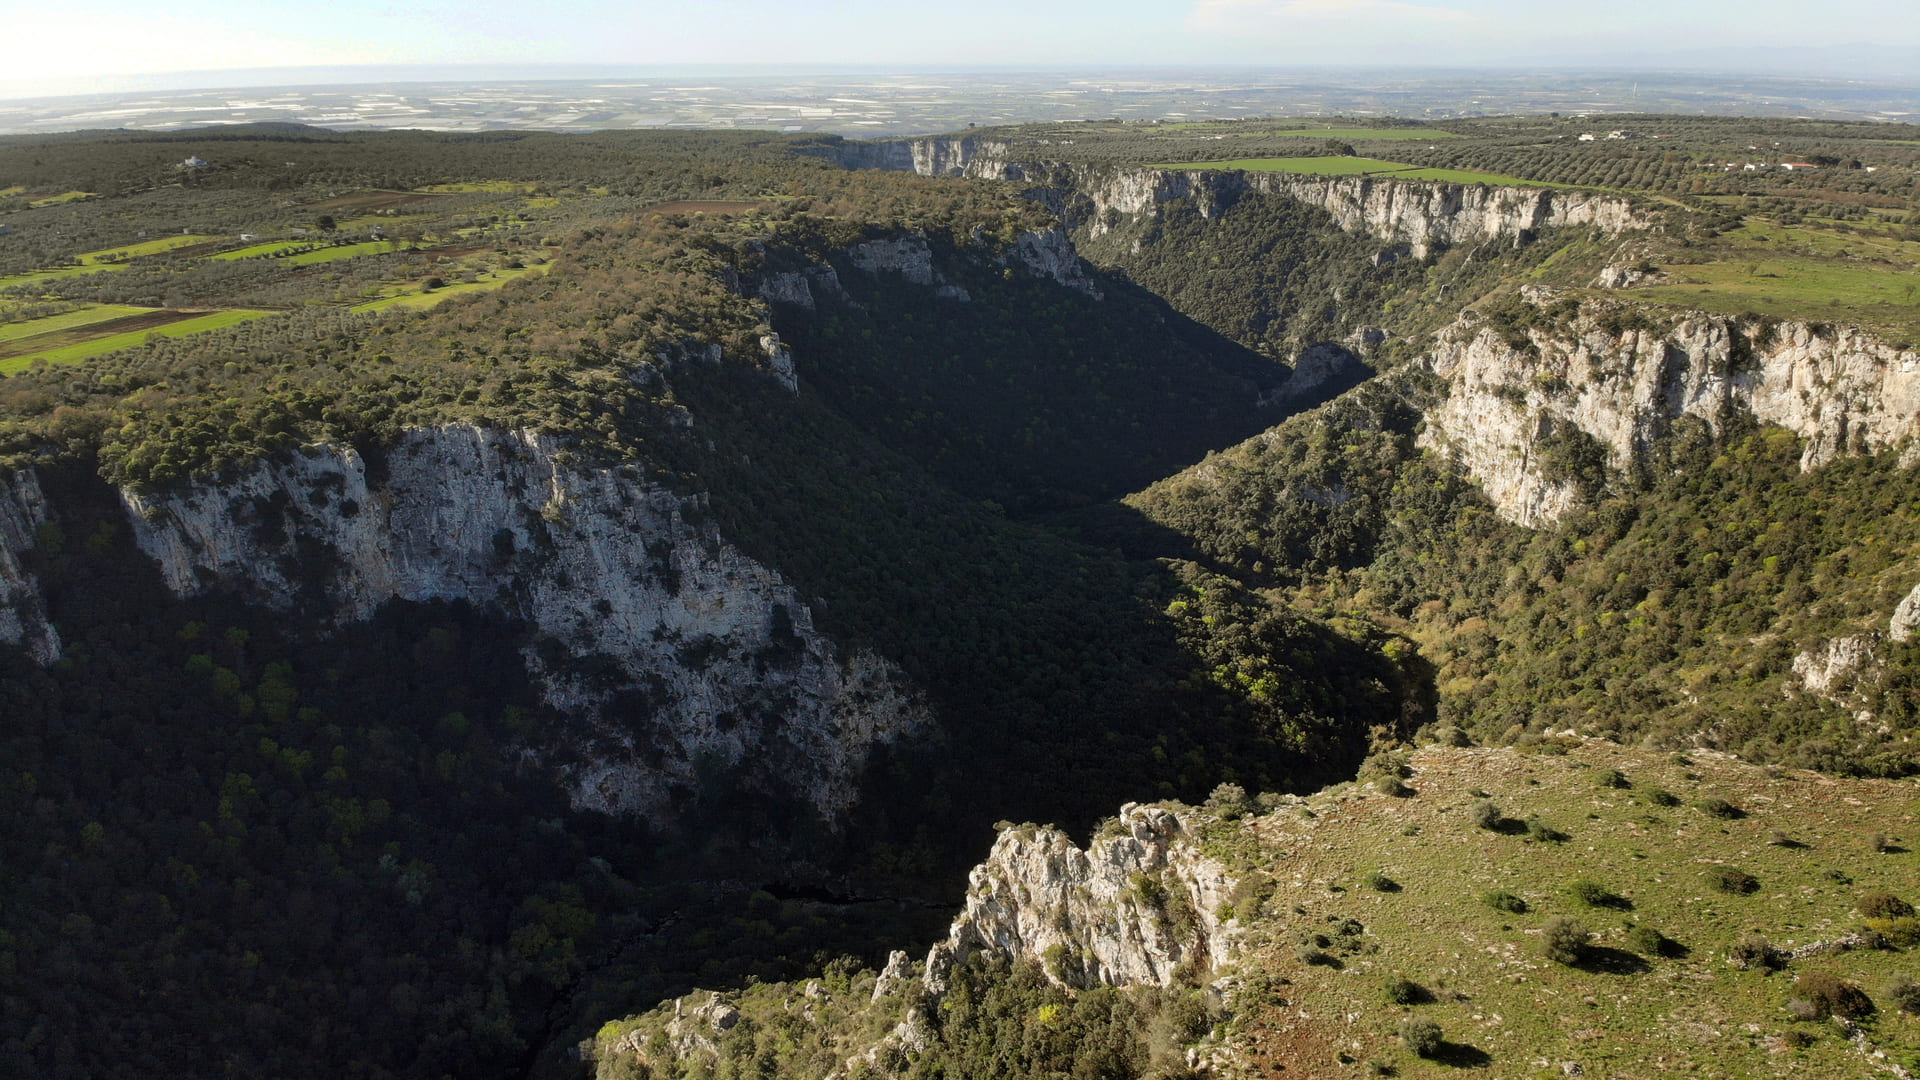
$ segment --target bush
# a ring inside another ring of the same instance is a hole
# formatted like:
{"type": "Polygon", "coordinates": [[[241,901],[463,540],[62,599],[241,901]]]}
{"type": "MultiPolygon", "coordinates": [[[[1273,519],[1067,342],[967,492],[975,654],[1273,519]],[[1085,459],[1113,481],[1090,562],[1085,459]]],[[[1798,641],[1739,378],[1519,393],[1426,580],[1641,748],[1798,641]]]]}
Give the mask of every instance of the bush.
{"type": "Polygon", "coordinates": [[[1372,871],[1363,880],[1368,887],[1378,892],[1398,892],[1402,888],[1399,884],[1385,874],[1378,871],[1372,871]]]}
{"type": "Polygon", "coordinates": [[[1915,910],[1912,905],[1890,892],[1876,890],[1863,894],[1856,905],[1859,911],[1864,917],[1885,919],[1908,918],[1915,916],[1915,910]]]}
{"type": "Polygon", "coordinates": [[[1909,917],[1895,918],[1866,919],[1867,937],[1875,939],[1873,947],[1888,948],[1912,948],[1920,944],[1920,919],[1909,917]]]}
{"type": "Polygon", "coordinates": [[[1599,883],[1589,879],[1578,879],[1568,885],[1568,892],[1575,900],[1589,907],[1612,907],[1617,908],[1629,906],[1625,899],[1599,883]]]}
{"type": "Polygon", "coordinates": [[[1697,801],[1694,805],[1697,809],[1711,817],[1726,820],[1738,819],[1744,816],[1744,812],[1726,800],[1718,797],[1711,797],[1697,801]]]}
{"type": "Polygon", "coordinates": [[[1591,931],[1579,920],[1567,917],[1555,917],[1546,923],[1542,931],[1542,954],[1551,961],[1570,966],[1577,964],[1584,958],[1591,939],[1591,931]]]}
{"type": "Polygon", "coordinates": [[[1646,795],[1649,802],[1662,807],[1672,807],[1680,805],[1681,799],[1663,789],[1655,788],[1648,791],[1646,795]]]}
{"type": "Polygon", "coordinates": [[[1889,839],[1885,834],[1875,832],[1868,837],[1868,846],[1874,853],[1886,853],[1892,845],[1889,839]]]}
{"type": "Polygon", "coordinates": [[[1473,823],[1478,827],[1484,829],[1497,829],[1504,819],[1500,808],[1489,800],[1474,804],[1470,812],[1473,823]]]}
{"type": "Polygon", "coordinates": [[[1537,817],[1530,816],[1525,823],[1528,836],[1537,841],[1559,843],[1570,839],[1569,835],[1562,832],[1552,827],[1537,817]]]}
{"type": "Polygon", "coordinates": [[[1594,775],[1599,787],[1611,789],[1624,789],[1630,787],[1630,783],[1624,773],[1617,769],[1610,768],[1601,770],[1594,775]]]}
{"type": "Polygon", "coordinates": [[[1747,872],[1731,867],[1718,867],[1708,871],[1706,878],[1713,887],[1722,892],[1737,895],[1748,895],[1758,891],[1760,887],[1759,880],[1747,872]]]}
{"type": "MultiPolygon", "coordinates": [[[[1814,1044],[1817,1040],[1815,1036],[1805,1031],[1797,1029],[1790,1029],[1782,1035],[1782,1042],[1790,1048],[1803,1049],[1814,1044]]],[[[1792,1003],[1788,1005],[1791,1012],[1792,1003]]]]}
{"type": "Polygon", "coordinates": [[[1507,890],[1492,890],[1482,896],[1483,903],[1497,910],[1514,914],[1524,914],[1528,909],[1528,905],[1523,898],[1507,890]]]}
{"type": "Polygon", "coordinates": [[[1636,926],[1627,933],[1627,942],[1630,948],[1643,955],[1653,957],[1667,957],[1677,951],[1677,944],[1658,930],[1648,926],[1636,926]]]}
{"type": "Polygon", "coordinates": [[[1438,1052],[1443,1042],[1443,1031],[1437,1023],[1424,1018],[1409,1018],[1401,1023],[1400,1034],[1403,1044],[1412,1053],[1421,1058],[1431,1058],[1438,1052]]]}
{"type": "Polygon", "coordinates": [[[1389,1004],[1407,1006],[1420,1004],[1431,1000],[1432,995],[1422,985],[1403,978],[1390,981],[1385,988],[1384,993],[1385,999],[1389,1004]]]}
{"type": "Polygon", "coordinates": [[[1782,958],[1765,936],[1755,933],[1746,936],[1730,948],[1728,958],[1736,967],[1769,971],[1776,969],[1782,965],[1782,958]]]}
{"type": "Polygon", "coordinates": [[[1889,981],[1884,995],[1890,1004],[1902,1012],[1911,1014],[1920,1012],[1920,985],[1906,975],[1896,975],[1889,981]]]}
{"type": "Polygon", "coordinates": [[[1798,977],[1794,984],[1798,998],[1810,1003],[1816,1011],[1815,1020],[1831,1015],[1849,1019],[1857,1019],[1871,1014],[1875,1009],[1871,999],[1857,987],[1831,974],[1822,972],[1808,972],[1798,977]]]}

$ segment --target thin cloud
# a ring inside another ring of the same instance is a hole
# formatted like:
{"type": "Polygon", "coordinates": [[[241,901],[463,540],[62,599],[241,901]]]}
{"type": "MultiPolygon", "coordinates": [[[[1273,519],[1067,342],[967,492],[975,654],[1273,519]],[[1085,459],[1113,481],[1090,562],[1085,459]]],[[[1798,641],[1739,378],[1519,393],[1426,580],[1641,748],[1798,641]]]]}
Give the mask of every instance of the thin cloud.
{"type": "Polygon", "coordinates": [[[1474,15],[1454,9],[1394,0],[1198,0],[1189,17],[1189,24],[1196,30],[1243,30],[1255,27],[1274,29],[1306,25],[1324,27],[1330,24],[1371,22],[1381,20],[1398,23],[1458,24],[1473,21],[1474,15]]]}

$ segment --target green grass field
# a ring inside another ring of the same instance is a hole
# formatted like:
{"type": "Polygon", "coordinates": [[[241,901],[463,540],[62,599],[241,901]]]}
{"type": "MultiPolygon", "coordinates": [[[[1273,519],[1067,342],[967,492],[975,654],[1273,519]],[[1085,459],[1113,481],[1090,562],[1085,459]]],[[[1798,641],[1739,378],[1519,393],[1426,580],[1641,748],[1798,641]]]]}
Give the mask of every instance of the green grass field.
{"type": "Polygon", "coordinates": [[[1251,967],[1279,980],[1279,1006],[1248,1009],[1236,1023],[1290,1075],[1363,1077],[1368,1059],[1385,1063],[1403,1077],[1567,1075],[1561,1063],[1577,1063],[1588,1078],[1870,1076],[1874,1069],[1831,1023],[1793,1021],[1784,1007],[1797,975],[1816,970],[1854,981],[1883,1004],[1866,1026],[1869,1040],[1905,1064],[1920,1046],[1920,1020],[1888,1006],[1883,987],[1895,973],[1919,973],[1913,951],[1852,949],[1794,961],[1776,975],[1730,966],[1728,949],[1751,932],[1782,948],[1843,938],[1861,925],[1856,900],[1873,889],[1919,900],[1914,869],[1916,787],[1910,782],[1839,780],[1804,772],[1769,772],[1714,753],[1674,758],[1591,741],[1559,757],[1502,750],[1426,750],[1412,756],[1414,798],[1385,798],[1349,786],[1310,797],[1311,814],[1285,810],[1256,826],[1260,851],[1248,859],[1276,881],[1251,967]],[[1344,918],[1359,921],[1369,947],[1331,965],[1302,962],[1300,937],[1344,918]],[[1597,935],[1585,962],[1570,967],[1542,956],[1541,929],[1554,916],[1576,917],[1597,935]],[[1435,1061],[1413,1057],[1393,1037],[1403,1015],[1440,1023],[1450,1048],[1435,1061]],[[1394,978],[1408,978],[1432,995],[1422,1004],[1390,1005],[1383,989],[1394,978]],[[1716,889],[1709,874],[1726,867],[1752,874],[1758,886],[1744,895],[1716,889]],[[1468,810],[1488,796],[1512,825],[1498,831],[1475,827],[1468,810]],[[1567,886],[1589,878],[1621,899],[1594,905],[1579,900],[1567,886]],[[1677,944],[1663,956],[1630,934],[1636,926],[1657,930],[1677,944]],[[1479,899],[1494,889],[1518,895],[1525,911],[1499,911],[1479,899]],[[1694,804],[1721,797],[1745,812],[1734,819],[1713,817],[1694,804]],[[1519,824],[1534,815],[1567,838],[1543,843],[1519,824]],[[1619,770],[1627,787],[1606,786],[1607,770],[1619,770]],[[1874,851],[1875,833],[1889,836],[1891,853],[1874,851]],[[1368,887],[1367,875],[1378,872],[1392,888],[1368,887]]]}
{"type": "Polygon", "coordinates": [[[400,244],[392,241],[371,241],[362,243],[326,248],[284,257],[282,261],[294,266],[303,266],[374,254],[386,253],[399,250],[400,244]]]}
{"type": "Polygon", "coordinates": [[[1920,342],[1920,244],[1888,235],[1874,235],[1804,226],[1785,226],[1755,216],[1707,244],[1653,259],[1667,275],[1666,283],[1633,289],[1635,299],[1726,315],[1753,313],[1777,318],[1849,323],[1876,328],[1893,344],[1920,342]]]}
{"type": "Polygon", "coordinates": [[[274,314],[268,311],[235,310],[209,313],[153,329],[110,335],[0,360],[0,373],[9,373],[26,369],[39,359],[54,364],[74,363],[144,343],[150,335],[181,337],[235,325],[274,314]]]}
{"type": "Polygon", "coordinates": [[[31,200],[29,205],[36,208],[68,202],[81,199],[94,197],[95,193],[82,191],[70,191],[57,195],[31,200]]]}
{"type": "Polygon", "coordinates": [[[124,265],[102,264],[96,265],[65,267],[50,270],[36,271],[12,276],[0,277],[0,289],[5,289],[94,273],[107,272],[125,269],[124,265]]]}
{"type": "Polygon", "coordinates": [[[152,309],[122,305],[89,305],[81,309],[39,319],[0,325],[0,344],[42,334],[69,330],[115,319],[144,313],[152,309]]]}
{"type": "Polygon", "coordinates": [[[83,265],[92,266],[145,256],[163,253],[208,242],[214,238],[209,236],[184,234],[145,241],[136,244],[86,253],[79,257],[83,265]]]}
{"type": "Polygon", "coordinates": [[[1206,169],[1275,172],[1322,176],[1376,176],[1413,180],[1464,184],[1481,183],[1499,185],[1549,187],[1564,186],[1547,184],[1506,175],[1458,170],[1422,168],[1402,163],[1370,158],[1343,156],[1289,158],[1255,158],[1158,165],[1152,167],[1181,170],[1206,169]]]}
{"type": "Polygon", "coordinates": [[[209,256],[215,260],[230,261],[253,258],[283,258],[289,265],[306,265],[373,253],[397,250],[397,243],[389,241],[372,241],[347,245],[320,247],[306,252],[300,249],[313,247],[314,240],[272,241],[209,256]],[[299,254],[283,254],[288,252],[299,252],[299,254]]]}
{"type": "Polygon", "coordinates": [[[433,307],[451,297],[489,291],[500,288],[512,280],[532,274],[544,273],[551,264],[514,270],[495,270],[490,277],[470,283],[456,283],[431,291],[408,292],[355,305],[354,311],[373,312],[394,309],[422,310],[433,307]]]}

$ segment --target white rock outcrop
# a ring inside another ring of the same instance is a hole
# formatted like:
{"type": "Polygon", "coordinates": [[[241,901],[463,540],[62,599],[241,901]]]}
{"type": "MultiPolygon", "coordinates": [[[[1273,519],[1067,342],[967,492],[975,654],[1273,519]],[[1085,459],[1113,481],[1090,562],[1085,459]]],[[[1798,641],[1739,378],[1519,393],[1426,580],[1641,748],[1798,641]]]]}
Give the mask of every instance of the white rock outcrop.
{"type": "Polygon", "coordinates": [[[1236,884],[1225,866],[1202,854],[1189,840],[1189,827],[1175,811],[1129,803],[1120,811],[1118,831],[1103,832],[1082,851],[1059,829],[1017,826],[1002,830],[986,860],[971,872],[964,911],[955,919],[947,939],[929,951],[924,979],[930,996],[943,995],[952,966],[979,952],[1043,962],[1051,979],[1072,986],[1168,985],[1182,963],[1205,970],[1226,961],[1238,931],[1217,917],[1236,884]]]}
{"type": "Polygon", "coordinates": [[[47,620],[43,598],[37,580],[22,568],[18,556],[36,546],[38,529],[46,520],[46,503],[34,471],[21,470],[8,477],[0,477],[0,641],[23,648],[38,664],[47,665],[59,657],[60,643],[56,630],[47,620]]]}
{"type": "Polygon", "coordinates": [[[1064,286],[1084,293],[1097,300],[1104,297],[1088,274],[1065,229],[1056,228],[1048,230],[1023,232],[1006,255],[1010,261],[1022,267],[1032,276],[1049,279],[1064,286]]]}
{"type": "Polygon", "coordinates": [[[676,494],[625,470],[579,464],[547,438],[454,424],[408,431],[374,471],[353,450],[319,445],[280,459],[259,461],[233,478],[151,498],[123,492],[140,548],[155,559],[168,586],[181,596],[220,587],[268,608],[317,614],[339,625],[365,618],[389,600],[464,600],[526,621],[561,647],[553,665],[535,643],[525,653],[551,704],[592,724],[592,738],[572,740],[560,769],[576,805],[620,814],[666,814],[676,789],[694,785],[696,768],[734,770],[749,787],[801,797],[830,820],[856,799],[855,781],[871,747],[919,729],[929,718],[922,700],[887,661],[867,651],[843,657],[813,626],[810,610],[776,572],[740,553],[702,521],[703,497],[676,494]],[[571,664],[587,657],[613,663],[571,664]]]}
{"type": "Polygon", "coordinates": [[[1043,199],[1075,225],[1085,223],[1096,238],[1112,228],[1121,218],[1153,214],[1161,203],[1192,198],[1203,216],[1210,217],[1250,193],[1278,195],[1324,209],[1342,229],[1404,246],[1408,254],[1424,258],[1434,247],[1519,239],[1540,229],[1584,226],[1615,234],[1648,226],[1625,199],[1586,192],[1539,187],[1447,183],[1375,177],[1317,177],[1283,173],[1228,170],[1090,167],[1041,163],[1011,163],[993,153],[981,153],[968,162],[967,175],[1034,181],[1054,190],[1043,199]]]}
{"type": "Polygon", "coordinates": [[[1561,517],[1576,501],[1572,485],[1542,471],[1541,446],[1560,425],[1571,425],[1602,443],[1615,466],[1625,466],[1685,416],[1717,426],[1730,409],[1744,410],[1763,423],[1785,427],[1805,441],[1802,467],[1815,467],[1847,452],[1874,452],[1907,444],[1920,430],[1920,352],[1895,349],[1856,329],[1785,322],[1765,331],[1695,312],[1666,330],[1628,329],[1612,333],[1585,315],[1560,330],[1529,329],[1522,348],[1467,313],[1445,334],[1425,362],[1446,381],[1448,397],[1428,413],[1424,442],[1449,451],[1482,485],[1502,516],[1533,528],[1561,517]]]}

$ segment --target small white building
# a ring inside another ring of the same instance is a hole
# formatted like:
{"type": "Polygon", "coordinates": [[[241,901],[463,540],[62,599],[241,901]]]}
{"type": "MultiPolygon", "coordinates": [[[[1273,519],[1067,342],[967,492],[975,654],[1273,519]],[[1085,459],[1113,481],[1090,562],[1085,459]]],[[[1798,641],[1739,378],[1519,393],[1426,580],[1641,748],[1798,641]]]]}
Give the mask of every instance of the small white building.
{"type": "Polygon", "coordinates": [[[196,156],[191,156],[183,162],[182,167],[189,169],[195,169],[207,167],[209,163],[203,159],[196,156]]]}
{"type": "Polygon", "coordinates": [[[258,240],[258,234],[253,233],[243,232],[238,235],[238,241],[245,243],[254,242],[258,240]]]}
{"type": "Polygon", "coordinates": [[[1596,136],[1592,133],[1583,133],[1578,137],[1578,141],[1585,142],[1590,142],[1595,141],[1596,136]]]}

